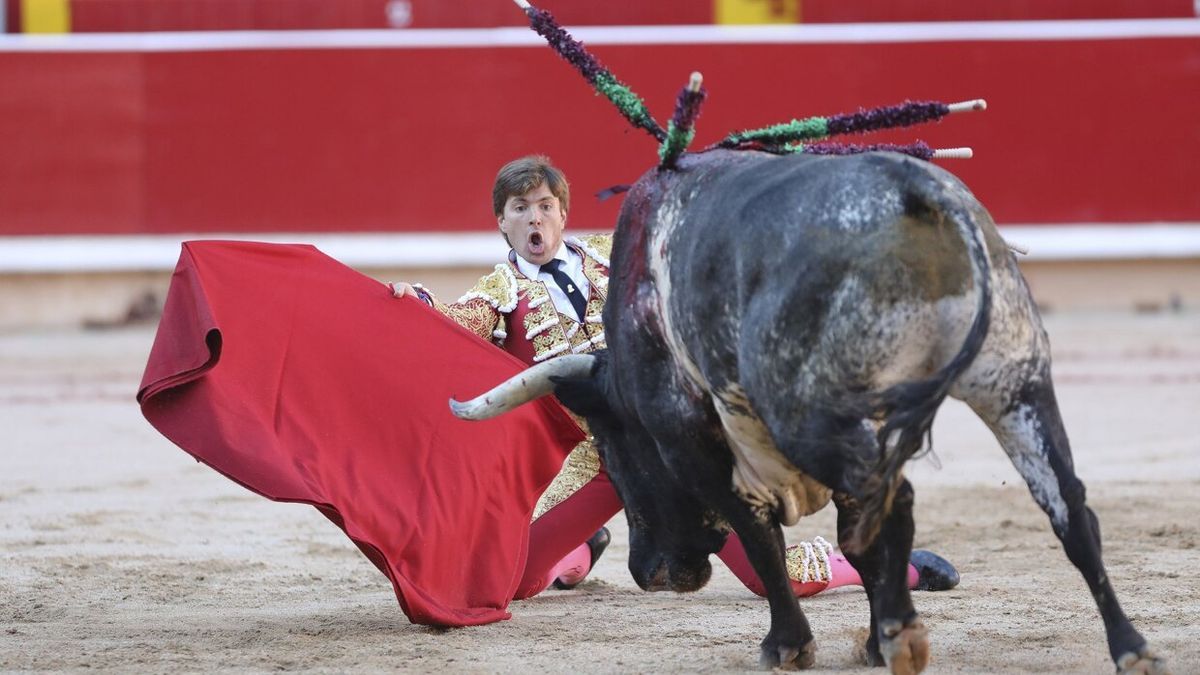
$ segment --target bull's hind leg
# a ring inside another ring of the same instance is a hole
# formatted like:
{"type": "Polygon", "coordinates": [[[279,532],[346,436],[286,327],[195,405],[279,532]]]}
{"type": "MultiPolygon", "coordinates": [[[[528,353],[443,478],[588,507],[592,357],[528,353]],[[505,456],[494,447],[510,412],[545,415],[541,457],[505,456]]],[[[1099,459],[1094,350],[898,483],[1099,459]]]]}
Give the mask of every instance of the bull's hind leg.
{"type": "Polygon", "coordinates": [[[879,450],[875,436],[860,418],[823,410],[810,409],[806,416],[767,420],[787,457],[808,475],[834,488],[834,501],[838,509],[838,537],[843,553],[859,573],[868,596],[871,619],[870,631],[866,647],[867,662],[871,665],[888,665],[894,673],[920,673],[930,658],[927,634],[912,604],[907,578],[914,528],[912,513],[913,491],[906,479],[897,490],[892,509],[882,523],[879,536],[860,552],[850,544],[861,515],[861,505],[854,496],[862,493],[863,469],[877,458],[879,450]]]}
{"type": "Polygon", "coordinates": [[[1105,625],[1110,654],[1120,673],[1167,673],[1165,662],[1155,656],[1121,609],[1102,562],[1100,533],[1097,519],[1085,501],[1085,488],[1074,472],[1072,457],[1049,375],[1049,367],[1046,363],[1036,375],[1028,380],[1004,406],[997,407],[993,400],[966,400],[992,430],[1015,466],[1027,483],[1035,500],[1049,516],[1054,531],[1060,540],[1070,561],[1080,570],[1097,604],[1105,625]],[[1003,411],[990,415],[986,411],[999,409],[1003,411]]]}
{"type": "Polygon", "coordinates": [[[868,665],[888,665],[892,673],[908,675],[923,671],[929,661],[929,645],[927,632],[913,607],[907,583],[908,564],[914,531],[912,514],[913,490],[906,479],[898,489],[891,512],[885,520],[877,538],[863,550],[857,552],[850,546],[860,514],[860,506],[857,500],[845,493],[835,493],[834,500],[838,510],[838,537],[844,554],[863,579],[871,610],[870,632],[864,649],[868,665]]]}

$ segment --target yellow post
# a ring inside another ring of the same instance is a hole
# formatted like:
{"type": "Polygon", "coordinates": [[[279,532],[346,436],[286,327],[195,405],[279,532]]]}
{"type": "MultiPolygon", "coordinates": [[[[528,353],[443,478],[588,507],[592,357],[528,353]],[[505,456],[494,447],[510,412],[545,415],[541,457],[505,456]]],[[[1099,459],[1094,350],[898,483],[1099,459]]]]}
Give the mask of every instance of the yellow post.
{"type": "Polygon", "coordinates": [[[714,23],[719,24],[777,24],[798,23],[801,17],[800,8],[800,0],[714,0],[714,23]]]}
{"type": "Polygon", "coordinates": [[[70,12],[70,5],[69,0],[20,0],[21,16],[21,31],[25,33],[65,33],[71,31],[70,12]]]}

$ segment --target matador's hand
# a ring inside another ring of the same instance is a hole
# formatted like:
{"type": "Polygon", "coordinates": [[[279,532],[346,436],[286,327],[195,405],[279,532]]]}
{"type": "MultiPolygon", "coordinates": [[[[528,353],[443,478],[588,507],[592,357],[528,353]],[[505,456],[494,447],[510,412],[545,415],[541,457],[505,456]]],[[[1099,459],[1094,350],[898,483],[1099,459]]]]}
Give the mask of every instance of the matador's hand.
{"type": "Polygon", "coordinates": [[[434,306],[433,296],[420,284],[411,284],[404,282],[392,282],[387,284],[394,297],[411,297],[421,301],[430,306],[434,306]]]}
{"type": "Polygon", "coordinates": [[[405,282],[392,282],[387,284],[394,297],[406,297],[404,296],[420,299],[420,296],[414,286],[405,282]]]}

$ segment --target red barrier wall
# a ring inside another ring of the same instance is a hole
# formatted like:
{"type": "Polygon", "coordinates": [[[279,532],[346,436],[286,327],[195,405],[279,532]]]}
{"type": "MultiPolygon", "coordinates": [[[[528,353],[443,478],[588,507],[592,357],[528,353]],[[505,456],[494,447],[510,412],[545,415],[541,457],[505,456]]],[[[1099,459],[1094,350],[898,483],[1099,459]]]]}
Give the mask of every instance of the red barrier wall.
{"type": "MultiPolygon", "coordinates": [[[[510,0],[467,1],[421,0],[393,3],[388,0],[189,0],[71,0],[72,30],[77,32],[284,29],[383,28],[461,28],[528,25],[525,17],[510,0]]],[[[604,0],[539,0],[538,6],[553,12],[563,25],[627,25],[711,23],[713,19],[712,0],[604,0]]],[[[1146,0],[1154,5],[1183,0],[1146,0]]]]}
{"type": "Polygon", "coordinates": [[[317,28],[329,29],[350,28],[388,28],[385,0],[211,0],[70,0],[72,31],[79,32],[242,30],[254,29],[267,30],[317,28]]]}
{"type": "Polygon", "coordinates": [[[849,2],[842,0],[801,0],[801,22],[808,23],[922,21],[962,21],[995,20],[1117,18],[1192,17],[1197,14],[1192,0],[900,0],[873,0],[849,2]]]}
{"type": "MultiPolygon", "coordinates": [[[[370,49],[310,49],[117,53],[0,53],[0,234],[314,231],[465,230],[494,228],[489,197],[493,174],[502,162],[528,152],[547,152],[569,173],[576,193],[570,222],[577,228],[611,227],[620,199],[599,203],[589,195],[615,183],[630,182],[656,161],[654,140],[626,122],[546,47],[370,49]]],[[[692,69],[702,70],[711,95],[700,117],[697,145],[713,142],[728,131],[909,99],[956,100],[986,96],[990,110],[863,141],[925,139],[937,147],[974,146],[976,159],[942,163],[968,182],[1001,223],[1200,221],[1197,161],[1200,147],[1200,38],[1075,41],[846,44],[602,45],[593,49],[612,70],[645,97],[660,122],[669,118],[674,96],[692,69]]]]}
{"type": "MultiPolygon", "coordinates": [[[[526,25],[524,18],[509,0],[409,0],[396,3],[383,0],[95,0],[69,0],[74,32],[363,28],[458,28],[526,25]]],[[[1162,17],[1195,17],[1194,0],[854,0],[799,0],[799,20],[804,23],[900,21],[997,20],[1162,17]]],[[[539,0],[535,5],[553,12],[560,22],[567,26],[604,25],[713,24],[715,0],[539,0]]],[[[756,0],[765,4],[776,0],[756,0]]]]}

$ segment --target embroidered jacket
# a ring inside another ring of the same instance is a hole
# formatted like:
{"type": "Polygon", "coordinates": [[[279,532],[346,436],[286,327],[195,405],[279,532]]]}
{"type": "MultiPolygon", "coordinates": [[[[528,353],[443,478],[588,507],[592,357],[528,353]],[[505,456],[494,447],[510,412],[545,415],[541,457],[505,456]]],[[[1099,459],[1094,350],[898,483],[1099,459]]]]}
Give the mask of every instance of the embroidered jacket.
{"type": "MultiPolygon", "coordinates": [[[[569,237],[564,242],[583,257],[583,272],[590,285],[583,321],[557,311],[543,282],[530,279],[520,272],[511,251],[509,260],[481,279],[456,303],[443,303],[432,297],[432,306],[455,322],[530,364],[542,361],[564,353],[584,353],[603,348],[605,343],[601,317],[607,291],[612,235],[595,235],[582,238],[569,237]]],[[[570,496],[597,475],[601,468],[600,458],[591,436],[568,454],[560,473],[539,499],[533,515],[535,520],[570,496]]],[[[584,430],[587,424],[577,418],[584,430]]]]}
{"type": "Polygon", "coordinates": [[[607,291],[612,235],[594,235],[582,238],[568,237],[564,243],[583,257],[583,272],[588,280],[590,289],[583,321],[577,321],[574,316],[558,313],[543,282],[529,278],[520,272],[510,251],[510,259],[482,278],[458,302],[446,304],[433,299],[434,307],[460,325],[489,340],[530,365],[564,353],[586,353],[605,347],[601,315],[607,291]]]}

